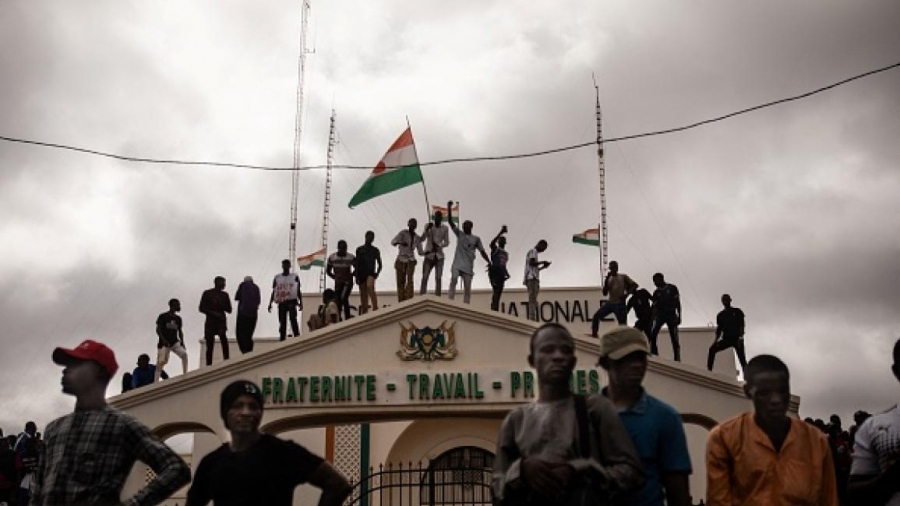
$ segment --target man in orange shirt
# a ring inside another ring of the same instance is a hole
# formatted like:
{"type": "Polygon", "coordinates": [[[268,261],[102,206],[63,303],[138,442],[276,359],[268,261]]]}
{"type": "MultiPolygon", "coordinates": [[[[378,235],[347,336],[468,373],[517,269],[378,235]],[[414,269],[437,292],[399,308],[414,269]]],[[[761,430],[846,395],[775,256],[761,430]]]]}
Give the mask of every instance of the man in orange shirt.
{"type": "Polygon", "coordinates": [[[825,436],[814,427],[787,415],[790,398],[789,372],[787,367],[779,358],[769,355],[760,355],[750,360],[745,371],[745,395],[753,402],[754,412],[742,414],[715,427],[709,435],[707,450],[707,506],[795,505],[838,506],[836,481],[831,453],[825,436]]]}

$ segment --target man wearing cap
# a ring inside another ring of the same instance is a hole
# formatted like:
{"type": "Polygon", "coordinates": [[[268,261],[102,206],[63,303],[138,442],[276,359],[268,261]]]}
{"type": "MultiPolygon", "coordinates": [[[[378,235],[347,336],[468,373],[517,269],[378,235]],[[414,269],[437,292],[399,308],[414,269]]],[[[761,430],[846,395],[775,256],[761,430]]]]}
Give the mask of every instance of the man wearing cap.
{"type": "Polygon", "coordinates": [[[612,403],[626,427],[639,456],[646,479],[644,486],[624,498],[622,504],[641,506],[687,506],[691,505],[688,478],[692,471],[683,425],[679,413],[672,407],[647,393],[641,385],[648,365],[649,344],[643,332],[634,328],[619,326],[601,336],[599,365],[608,373],[608,385],[602,392],[612,403]]]}
{"type": "Polygon", "coordinates": [[[158,505],[190,480],[190,470],[174,451],[168,447],[132,416],[107,405],[105,398],[107,385],[118,369],[113,351],[101,343],[88,340],[73,349],[56,348],[52,356],[55,363],[63,365],[62,392],[76,396],[75,412],[57,419],[46,426],[43,456],[39,461],[33,502],[34,506],[109,505],[158,505]],[[136,460],[140,460],[149,466],[158,476],[133,496],[124,500],[120,499],[121,490],[136,460]]]}
{"type": "Polygon", "coordinates": [[[293,491],[299,484],[308,483],[323,490],[318,503],[321,506],[340,506],[352,490],[346,479],[329,464],[300,445],[260,432],[259,428],[263,412],[263,396],[258,386],[249,381],[239,380],[228,385],[220,396],[220,414],[231,435],[231,440],[203,458],[196,469],[193,482],[188,492],[186,506],[205,506],[212,500],[216,506],[288,506],[293,504],[293,491]]]}

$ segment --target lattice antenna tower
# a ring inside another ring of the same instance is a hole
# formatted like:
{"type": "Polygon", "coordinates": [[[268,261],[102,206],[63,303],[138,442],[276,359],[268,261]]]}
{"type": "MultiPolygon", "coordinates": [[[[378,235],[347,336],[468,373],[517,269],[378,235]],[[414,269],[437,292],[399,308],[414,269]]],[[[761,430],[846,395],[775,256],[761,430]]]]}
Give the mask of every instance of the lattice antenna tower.
{"type": "Polygon", "coordinates": [[[599,87],[594,77],[594,83],[596,100],[595,104],[596,122],[596,138],[598,154],[598,165],[600,189],[600,222],[598,228],[600,239],[601,277],[601,287],[605,281],[608,265],[608,239],[607,208],[605,174],[604,148],[602,130],[602,113],[600,103],[599,87]]]}
{"type": "Polygon", "coordinates": [[[307,49],[307,41],[308,21],[310,9],[310,0],[302,0],[300,41],[298,69],[298,81],[296,102],[295,131],[293,154],[292,187],[290,218],[290,229],[288,245],[289,249],[288,257],[293,267],[297,261],[296,250],[296,240],[298,209],[298,199],[300,178],[301,156],[301,146],[303,129],[304,81],[305,77],[306,55],[312,52],[307,49]]]}
{"type": "MultiPolygon", "coordinates": [[[[330,210],[332,179],[334,156],[334,150],[336,143],[336,132],[335,128],[336,110],[332,109],[330,124],[327,154],[324,206],[322,230],[322,249],[324,250],[326,261],[328,256],[328,235],[330,218],[329,214],[330,210]]],[[[320,271],[319,286],[319,294],[325,290],[326,278],[326,268],[324,267],[320,271]]]]}

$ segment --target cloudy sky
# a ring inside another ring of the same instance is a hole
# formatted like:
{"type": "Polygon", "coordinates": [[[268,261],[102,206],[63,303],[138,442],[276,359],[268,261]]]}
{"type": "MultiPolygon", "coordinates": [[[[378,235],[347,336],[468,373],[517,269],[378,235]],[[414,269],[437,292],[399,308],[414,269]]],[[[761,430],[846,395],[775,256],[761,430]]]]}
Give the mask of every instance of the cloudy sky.
{"type": "MultiPolygon", "coordinates": [[[[410,120],[422,161],[536,151],[589,141],[594,137],[593,72],[599,82],[607,138],[673,127],[803,92],[900,61],[900,4],[894,1],[603,1],[439,2],[330,0],[312,5],[302,157],[304,165],[324,164],[330,109],[337,110],[337,164],[373,165],[410,120]]],[[[644,286],[656,270],[682,288],[687,325],[704,325],[715,318],[720,294],[728,291],[748,315],[748,354],[776,353],[789,362],[804,417],[882,409],[897,401],[899,387],[889,372],[890,348],[899,335],[900,225],[900,68],[802,100],[682,133],[607,145],[611,257],[644,286]]],[[[268,281],[287,251],[291,173],[132,163],[0,141],[0,322],[0,427],[10,432],[32,418],[41,426],[72,408],[72,399],[59,393],[59,369],[49,361],[52,348],[94,338],[110,344],[128,369],[139,352],[155,350],[153,322],[171,296],[182,299],[188,338],[198,339],[203,325],[195,303],[217,274],[228,277],[231,290],[245,274],[268,281]]],[[[134,156],[291,166],[293,155],[300,1],[53,2],[14,0],[0,2],[0,135],[74,145],[134,156]]],[[[522,265],[526,250],[542,237],[550,242],[544,285],[573,286],[598,282],[597,251],[570,243],[570,235],[596,224],[599,206],[596,156],[591,148],[538,158],[500,162],[443,165],[423,168],[432,202],[457,201],[483,238],[508,224],[513,266],[522,265]]],[[[366,229],[374,230],[383,248],[410,216],[424,217],[423,193],[414,187],[349,211],[345,205],[368,172],[348,170],[335,172],[331,239],[359,244],[366,229]]],[[[324,174],[315,170],[302,175],[298,254],[318,250],[324,174]]],[[[265,316],[259,334],[274,335],[278,322],[265,316]]],[[[317,274],[302,279],[315,287],[317,274]]]]}

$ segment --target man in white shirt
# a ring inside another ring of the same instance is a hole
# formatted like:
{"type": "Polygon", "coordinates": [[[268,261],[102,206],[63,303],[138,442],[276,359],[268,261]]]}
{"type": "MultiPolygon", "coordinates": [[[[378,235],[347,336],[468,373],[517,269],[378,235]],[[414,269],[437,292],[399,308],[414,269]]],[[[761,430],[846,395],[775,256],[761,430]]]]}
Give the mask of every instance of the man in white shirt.
{"type": "Polygon", "coordinates": [[[282,273],[274,277],[273,288],[268,307],[268,310],[271,314],[273,303],[278,303],[279,331],[281,342],[286,339],[286,322],[289,314],[293,336],[297,337],[300,335],[297,312],[302,310],[302,296],[300,292],[300,281],[298,276],[291,272],[291,261],[285,258],[282,262],[282,273]]]}
{"type": "Polygon", "coordinates": [[[540,318],[537,299],[540,287],[540,271],[549,267],[552,262],[546,261],[539,261],[538,255],[546,250],[547,246],[547,242],[541,239],[534,248],[529,251],[526,257],[524,280],[524,284],[527,288],[528,294],[528,319],[532,321],[539,321],[540,318]]]}
{"type": "Polygon", "coordinates": [[[449,231],[447,226],[442,223],[443,215],[440,211],[436,211],[433,217],[433,221],[427,224],[421,237],[420,248],[423,248],[418,252],[424,257],[420,295],[424,295],[427,291],[428,279],[433,269],[435,274],[435,295],[441,297],[441,281],[445,256],[443,251],[449,244],[449,231]]]}
{"type": "MultiPolygon", "coordinates": [[[[853,458],[848,491],[853,504],[900,506],[900,406],[895,405],[891,410],[872,416],[862,424],[856,432],[853,453],[853,458]]],[[[893,347],[893,363],[892,370],[895,377],[900,381],[900,338],[893,347]]]]}
{"type": "Polygon", "coordinates": [[[475,250],[479,252],[487,264],[491,263],[479,237],[472,234],[473,223],[468,220],[464,221],[462,234],[453,221],[452,216],[452,209],[453,203],[451,200],[448,204],[448,220],[451,228],[457,239],[457,245],[451,270],[451,282],[449,294],[449,299],[455,299],[457,280],[462,277],[464,288],[464,303],[469,304],[471,293],[471,286],[474,270],[475,250]]]}
{"type": "Polygon", "coordinates": [[[396,273],[396,279],[398,302],[402,302],[412,298],[414,293],[413,281],[415,266],[417,262],[415,255],[416,250],[419,246],[420,238],[416,233],[417,221],[414,217],[408,220],[408,228],[400,231],[391,242],[391,246],[397,246],[398,252],[394,265],[396,273]]]}

